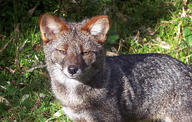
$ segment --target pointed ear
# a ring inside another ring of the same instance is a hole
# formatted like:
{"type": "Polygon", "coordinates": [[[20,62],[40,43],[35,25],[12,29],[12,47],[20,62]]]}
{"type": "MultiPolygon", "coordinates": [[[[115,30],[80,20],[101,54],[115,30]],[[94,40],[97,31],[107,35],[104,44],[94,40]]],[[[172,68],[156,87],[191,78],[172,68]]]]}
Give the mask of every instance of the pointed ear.
{"type": "Polygon", "coordinates": [[[51,40],[55,39],[57,34],[61,34],[62,32],[70,30],[69,29],[69,28],[65,22],[58,18],[52,15],[46,14],[44,14],[40,17],[39,22],[40,29],[41,35],[41,37],[44,43],[46,43],[50,41],[51,40]]]}
{"type": "Polygon", "coordinates": [[[109,29],[109,20],[107,16],[97,16],[93,17],[85,22],[86,23],[82,26],[81,30],[89,33],[94,36],[95,36],[95,37],[99,42],[104,43],[105,39],[106,39],[106,35],[109,29]]]}

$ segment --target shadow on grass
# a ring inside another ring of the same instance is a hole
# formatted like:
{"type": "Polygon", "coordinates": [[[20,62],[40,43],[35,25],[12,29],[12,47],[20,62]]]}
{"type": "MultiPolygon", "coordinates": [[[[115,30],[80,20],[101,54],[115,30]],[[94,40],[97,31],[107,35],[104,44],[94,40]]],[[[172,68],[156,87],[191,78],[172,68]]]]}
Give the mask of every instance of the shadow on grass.
{"type": "Polygon", "coordinates": [[[111,16],[113,19],[113,24],[112,31],[114,31],[114,30],[121,35],[121,36],[126,37],[129,35],[134,33],[135,31],[140,29],[142,33],[143,30],[144,32],[143,28],[147,29],[147,27],[155,27],[155,25],[159,23],[160,20],[166,20],[168,19],[173,15],[171,14],[178,9],[175,7],[179,7],[179,2],[172,2],[169,0],[166,1],[162,0],[143,0],[145,1],[139,0],[128,0],[126,1],[118,1],[117,4],[117,12],[113,13],[113,16],[111,16]]]}

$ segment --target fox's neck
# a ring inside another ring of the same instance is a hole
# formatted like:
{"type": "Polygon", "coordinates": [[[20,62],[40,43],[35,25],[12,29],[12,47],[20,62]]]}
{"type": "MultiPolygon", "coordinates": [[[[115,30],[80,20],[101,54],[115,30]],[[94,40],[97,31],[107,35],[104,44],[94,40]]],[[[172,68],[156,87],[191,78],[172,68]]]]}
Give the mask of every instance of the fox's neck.
{"type": "Polygon", "coordinates": [[[103,59],[102,63],[98,64],[97,63],[98,67],[97,65],[96,68],[92,71],[86,74],[82,77],[81,77],[79,81],[85,84],[86,85],[90,86],[94,88],[99,88],[104,87],[105,82],[106,83],[108,75],[108,69],[106,67],[105,63],[105,59],[103,59]]]}

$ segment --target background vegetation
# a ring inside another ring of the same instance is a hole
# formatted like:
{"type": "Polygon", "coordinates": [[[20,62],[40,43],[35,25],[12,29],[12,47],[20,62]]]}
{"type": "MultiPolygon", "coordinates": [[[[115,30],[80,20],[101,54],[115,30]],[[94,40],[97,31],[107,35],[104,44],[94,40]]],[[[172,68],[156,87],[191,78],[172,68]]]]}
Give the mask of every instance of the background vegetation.
{"type": "Polygon", "coordinates": [[[44,13],[49,13],[58,16],[62,16],[69,21],[81,21],[82,19],[97,15],[105,14],[108,15],[111,21],[111,26],[106,43],[107,51],[107,55],[111,55],[143,53],[163,53],[168,54],[192,66],[192,2],[185,0],[0,0],[0,81],[0,121],[49,121],[69,121],[65,116],[60,114],[61,107],[50,91],[49,78],[45,69],[44,60],[44,56],[42,50],[42,42],[40,38],[38,23],[38,17],[44,13]]]}

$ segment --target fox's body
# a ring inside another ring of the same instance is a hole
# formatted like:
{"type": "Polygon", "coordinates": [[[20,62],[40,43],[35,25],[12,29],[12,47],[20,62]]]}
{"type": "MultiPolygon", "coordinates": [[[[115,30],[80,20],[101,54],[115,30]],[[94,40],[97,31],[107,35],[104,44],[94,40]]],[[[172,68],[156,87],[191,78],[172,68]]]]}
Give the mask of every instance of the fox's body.
{"type": "Polygon", "coordinates": [[[125,55],[114,57],[105,57],[104,45],[103,45],[109,26],[109,22],[107,16],[97,16],[79,23],[67,23],[51,15],[46,14],[41,17],[40,22],[41,35],[44,42],[44,49],[48,72],[51,78],[51,82],[52,90],[58,100],[62,103],[65,114],[74,121],[99,122],[103,121],[108,122],[135,121],[143,121],[161,120],[169,122],[192,122],[192,68],[175,59],[163,54],[147,54],[125,55]]]}

